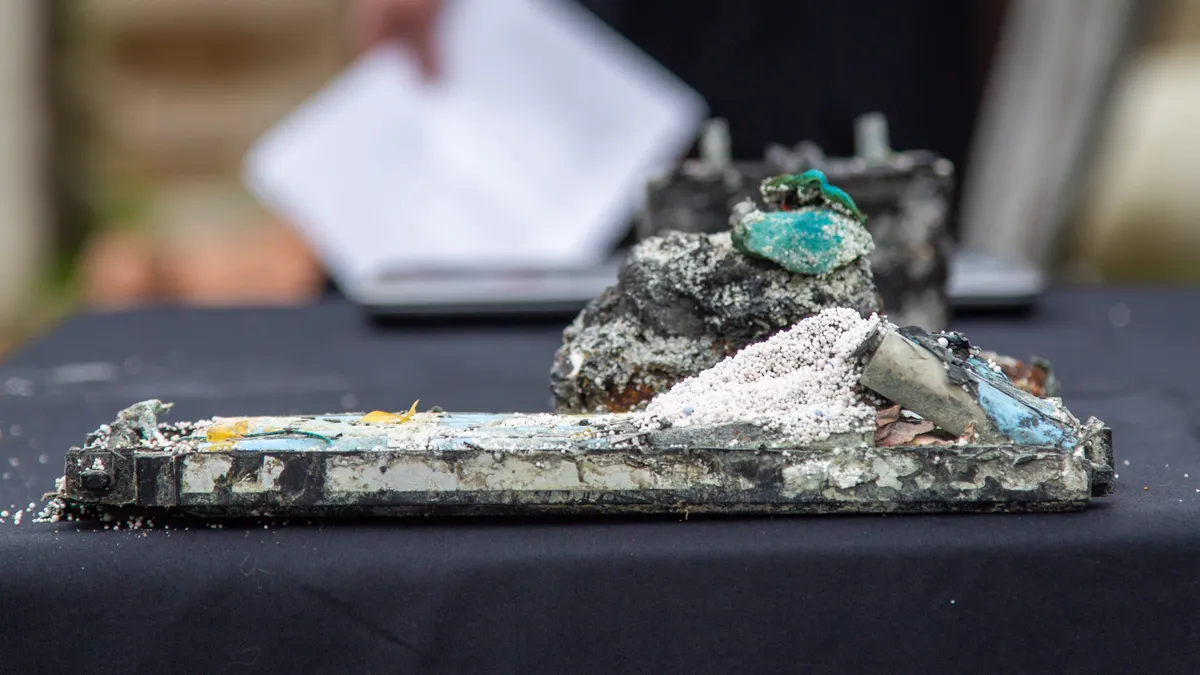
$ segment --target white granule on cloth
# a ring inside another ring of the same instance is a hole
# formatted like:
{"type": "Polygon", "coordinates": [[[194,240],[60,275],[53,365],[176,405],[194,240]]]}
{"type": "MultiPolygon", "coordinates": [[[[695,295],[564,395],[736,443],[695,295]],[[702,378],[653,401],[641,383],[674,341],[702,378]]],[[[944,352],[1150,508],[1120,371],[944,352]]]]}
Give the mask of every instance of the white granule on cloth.
{"type": "Polygon", "coordinates": [[[863,400],[859,383],[862,368],[853,354],[863,341],[882,324],[878,315],[865,320],[853,309],[832,307],[806,319],[760,343],[753,344],[695,376],[683,380],[667,392],[655,397],[641,415],[643,430],[660,427],[664,421],[674,426],[713,425],[750,422],[802,442],[825,440],[835,434],[868,432],[875,427],[875,408],[863,400]]]}

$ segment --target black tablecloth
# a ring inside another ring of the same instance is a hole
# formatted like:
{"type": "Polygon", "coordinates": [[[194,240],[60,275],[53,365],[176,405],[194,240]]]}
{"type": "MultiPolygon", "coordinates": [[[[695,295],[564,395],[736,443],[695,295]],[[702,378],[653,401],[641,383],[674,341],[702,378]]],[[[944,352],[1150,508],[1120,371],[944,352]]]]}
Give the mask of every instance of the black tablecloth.
{"type": "MultiPolygon", "coordinates": [[[[1033,316],[963,320],[956,325],[984,347],[1051,358],[1065,383],[1065,401],[1079,416],[1097,415],[1113,426],[1119,476],[1116,494],[1085,512],[1061,515],[910,516],[620,520],[602,519],[256,524],[133,532],[67,525],[0,524],[0,673],[469,672],[637,673],[641,672],[1156,673],[1200,672],[1200,444],[1196,419],[1200,419],[1200,291],[1083,291],[1053,293],[1033,316]]],[[[24,507],[53,485],[65,449],[127,404],[150,396],[176,401],[176,417],[405,408],[414,399],[456,410],[547,410],[547,373],[560,326],[417,325],[380,332],[346,304],[327,304],[301,310],[209,311],[159,310],[75,317],[13,355],[0,370],[0,508],[24,507]]]]}

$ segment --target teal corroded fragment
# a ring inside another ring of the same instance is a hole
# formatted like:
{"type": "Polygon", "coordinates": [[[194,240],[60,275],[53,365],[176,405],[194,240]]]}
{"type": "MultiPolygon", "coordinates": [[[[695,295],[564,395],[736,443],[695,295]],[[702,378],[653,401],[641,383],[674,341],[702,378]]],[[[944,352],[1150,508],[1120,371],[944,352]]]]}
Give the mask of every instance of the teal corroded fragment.
{"type": "Polygon", "coordinates": [[[862,224],[863,216],[847,193],[829,184],[821,171],[811,170],[799,175],[781,175],[764,180],[760,188],[765,202],[782,210],[762,211],[747,200],[735,208],[732,218],[732,242],[737,249],[748,255],[772,261],[792,272],[813,275],[824,275],[870,253],[874,248],[872,238],[862,224]]]}
{"type": "Polygon", "coordinates": [[[829,183],[826,175],[820,170],[812,169],[797,175],[785,174],[765,179],[759,188],[767,203],[778,205],[786,210],[805,205],[824,205],[839,211],[855,219],[861,223],[867,219],[847,192],[829,183]]]}
{"type": "Polygon", "coordinates": [[[860,222],[865,221],[865,217],[856,205],[850,195],[843,190],[829,183],[825,174],[819,170],[813,169],[803,173],[796,179],[798,183],[818,192],[820,197],[835,208],[846,212],[860,222]]]}

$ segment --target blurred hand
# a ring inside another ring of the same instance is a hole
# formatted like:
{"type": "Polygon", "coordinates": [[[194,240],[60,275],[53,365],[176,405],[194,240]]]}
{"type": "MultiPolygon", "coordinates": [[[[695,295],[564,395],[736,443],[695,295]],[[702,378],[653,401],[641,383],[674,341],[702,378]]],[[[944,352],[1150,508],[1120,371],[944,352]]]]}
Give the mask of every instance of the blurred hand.
{"type": "Polygon", "coordinates": [[[382,42],[393,40],[401,42],[415,56],[426,79],[436,79],[438,73],[437,46],[435,42],[435,26],[444,0],[351,0],[349,7],[349,27],[355,48],[364,51],[382,42]]]}

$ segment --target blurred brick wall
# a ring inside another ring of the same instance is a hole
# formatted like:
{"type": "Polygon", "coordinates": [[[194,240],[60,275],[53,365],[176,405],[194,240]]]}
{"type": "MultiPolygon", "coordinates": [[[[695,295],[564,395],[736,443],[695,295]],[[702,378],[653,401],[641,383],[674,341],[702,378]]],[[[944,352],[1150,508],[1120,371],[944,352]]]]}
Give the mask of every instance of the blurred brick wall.
{"type": "Polygon", "coordinates": [[[94,305],[115,306],[162,301],[228,304],[301,300],[320,286],[314,261],[287,228],[271,221],[244,191],[240,182],[240,160],[254,139],[335,74],[348,61],[341,28],[342,3],[335,0],[80,0],[64,4],[72,42],[65,60],[65,84],[79,107],[83,197],[98,228],[85,252],[83,267],[87,296],[94,305]],[[281,270],[275,257],[291,260],[281,270]]]}

